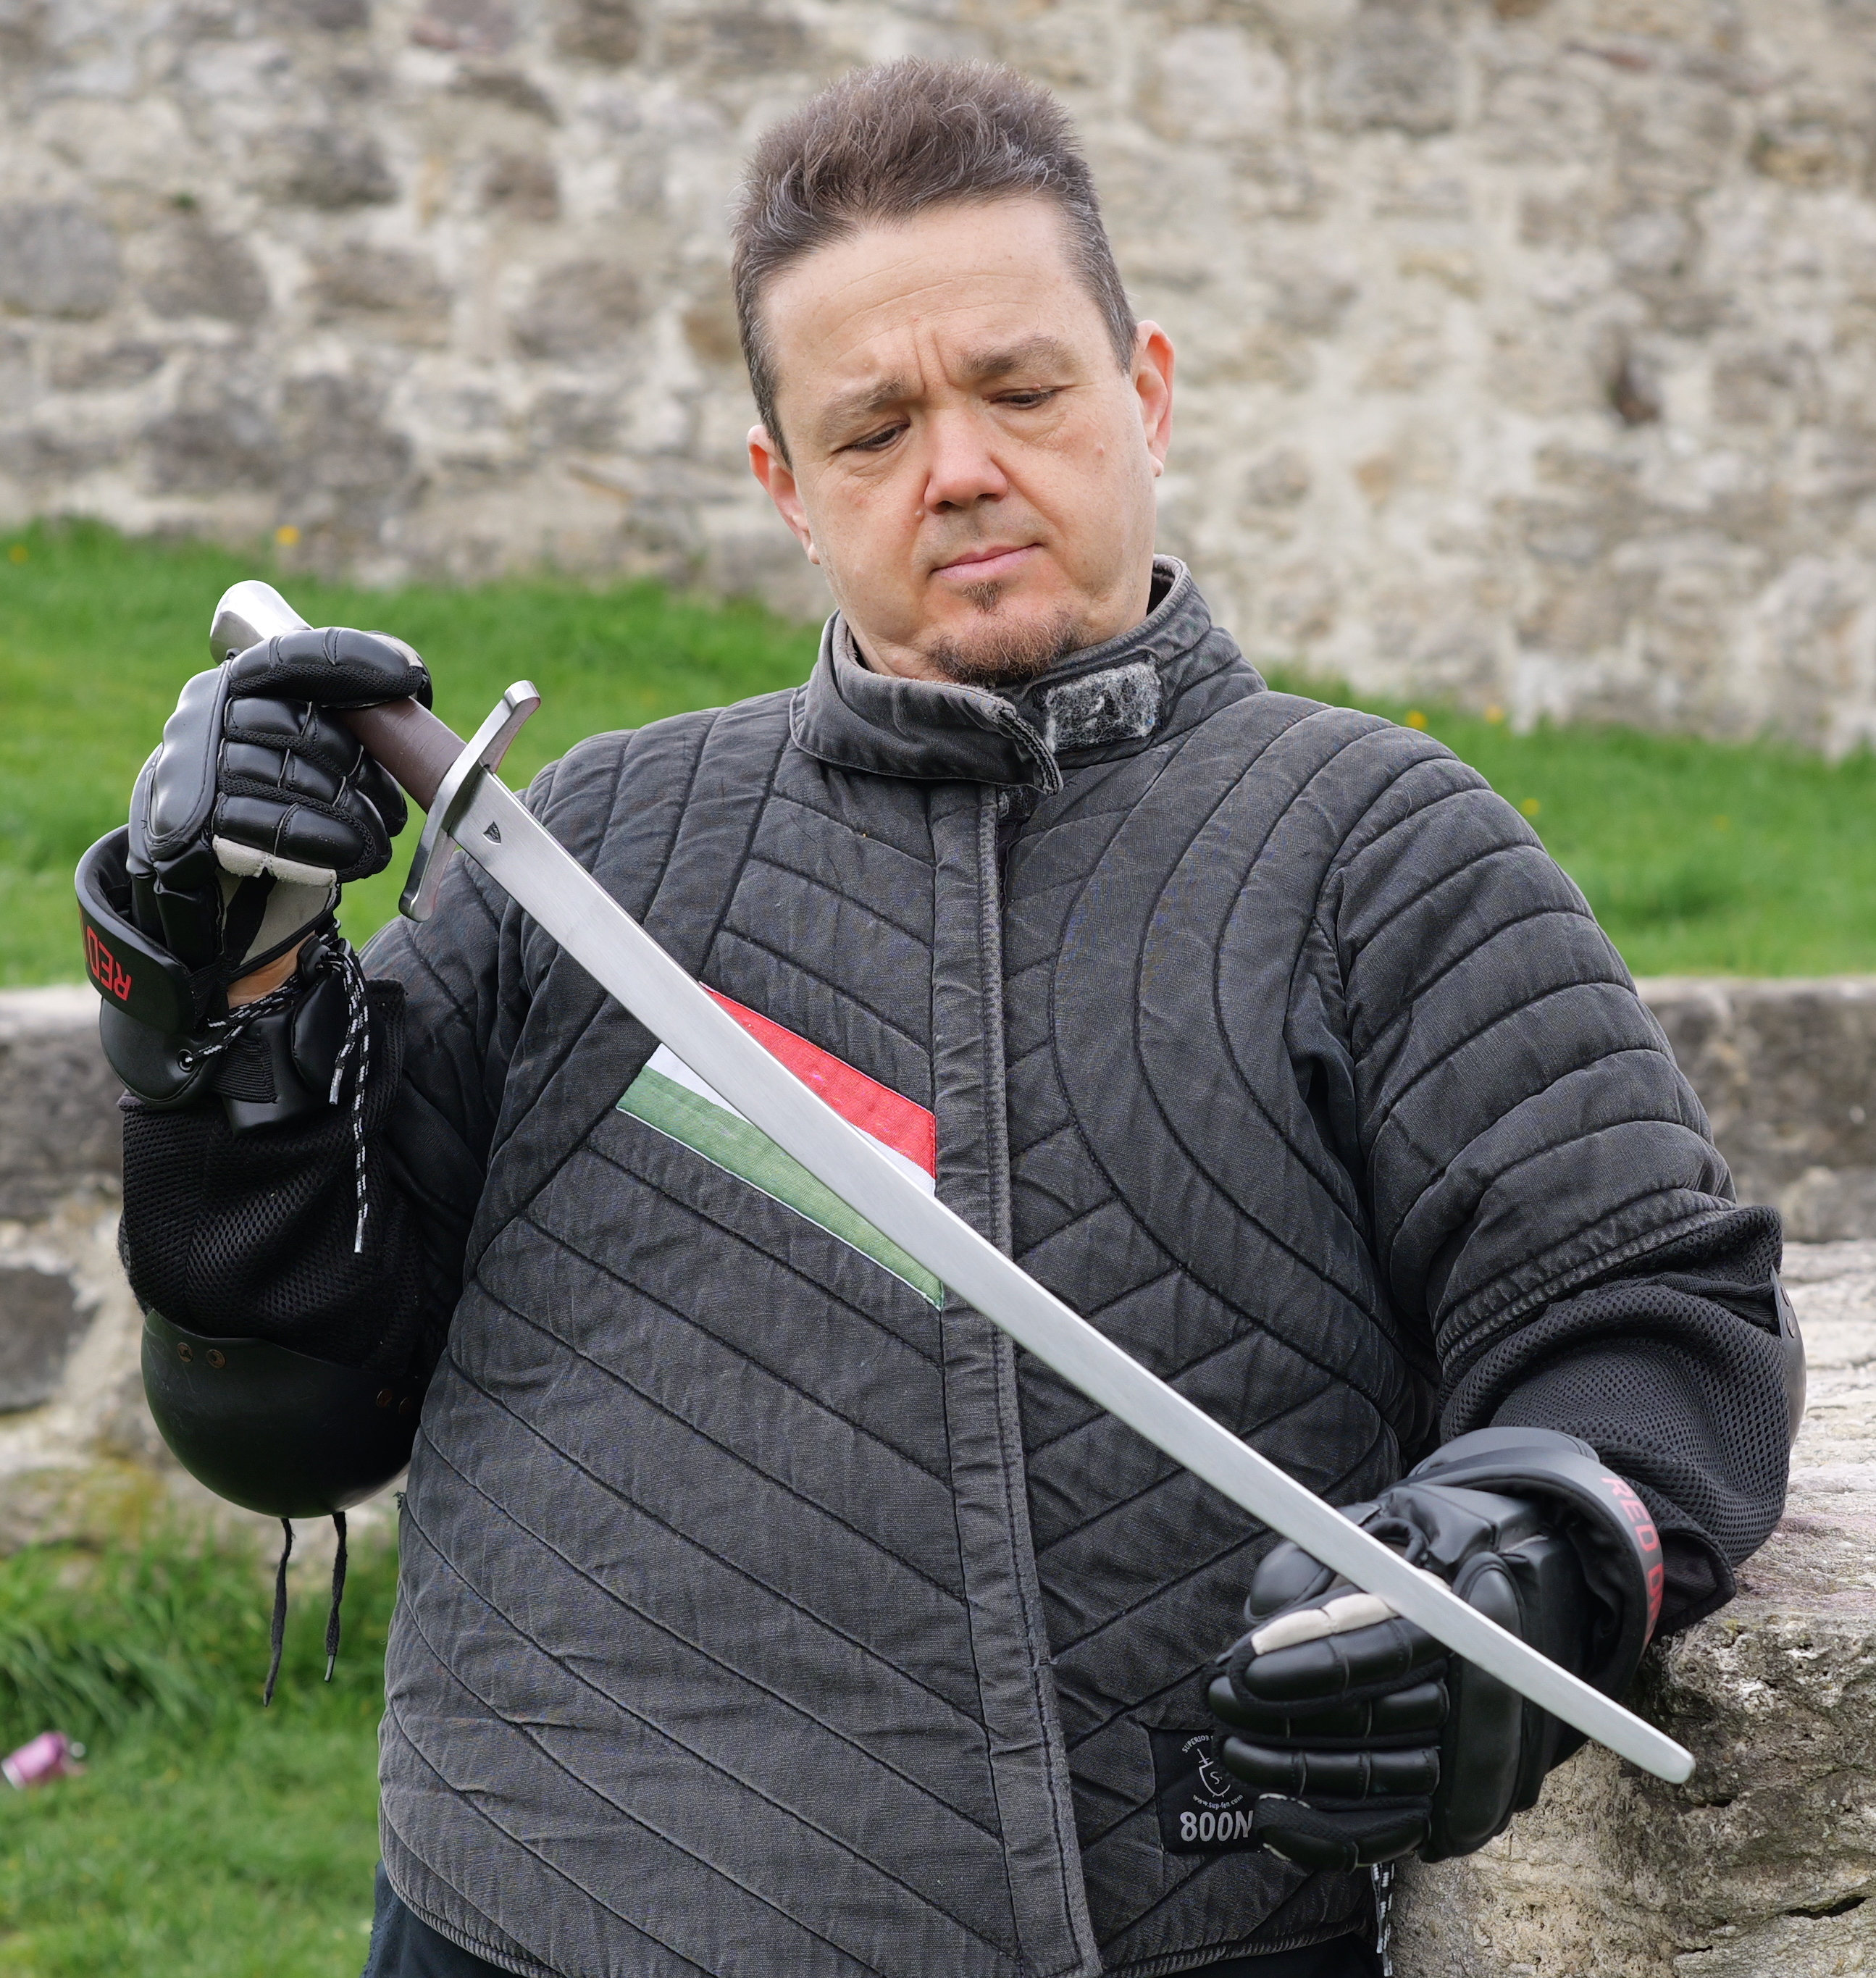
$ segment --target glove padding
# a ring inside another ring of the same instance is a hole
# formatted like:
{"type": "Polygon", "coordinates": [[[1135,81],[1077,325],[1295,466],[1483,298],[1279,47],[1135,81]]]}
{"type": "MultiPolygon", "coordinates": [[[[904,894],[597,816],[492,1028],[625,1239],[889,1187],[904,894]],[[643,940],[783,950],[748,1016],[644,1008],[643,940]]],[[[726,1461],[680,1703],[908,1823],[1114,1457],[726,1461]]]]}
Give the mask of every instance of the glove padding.
{"type": "MultiPolygon", "coordinates": [[[[1544,1775],[1582,1743],[1581,1735],[1448,1650],[1381,1599],[1352,1588],[1293,1544],[1281,1542],[1258,1567],[1246,1609],[1252,1629],[1219,1659],[1207,1702],[1229,1730],[1219,1754],[1226,1768],[1257,1791],[1255,1828],[1272,1851],[1308,1867],[1345,1870],[1418,1854],[1430,1861],[1474,1851],[1536,1800],[1544,1775]]],[[[1663,1579],[1660,1546],[1650,1513],[1627,1483],[1606,1470],[1588,1444],[1550,1431],[1478,1431],[1450,1443],[1370,1506],[1348,1515],[1548,1657],[1612,1695],[1625,1690],[1658,1619],[1663,1579]]]]}
{"type": "Polygon", "coordinates": [[[210,1014],[229,983],[286,953],[336,906],[339,885],[382,871],[407,814],[401,792],[334,713],[411,696],[430,704],[432,683],[419,657],[387,636],[329,627],[280,634],[190,680],[134,790],[126,857],[135,926],[204,981],[198,1017],[210,1014]]]}

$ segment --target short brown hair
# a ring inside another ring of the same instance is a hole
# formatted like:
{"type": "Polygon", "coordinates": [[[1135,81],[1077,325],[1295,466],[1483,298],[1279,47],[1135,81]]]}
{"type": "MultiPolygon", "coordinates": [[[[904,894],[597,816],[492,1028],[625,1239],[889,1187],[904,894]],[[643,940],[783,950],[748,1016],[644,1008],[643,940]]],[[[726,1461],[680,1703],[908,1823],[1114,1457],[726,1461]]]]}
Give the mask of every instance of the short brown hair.
{"type": "Polygon", "coordinates": [[[1136,326],[1101,217],[1092,177],[1065,110],[1047,90],[1001,65],[906,59],[852,71],[763,135],[744,174],[735,223],[732,275],[741,342],[760,419],[786,457],[776,412],[776,379],[758,306],[768,280],[795,260],[872,223],[903,220],[933,207],[1034,194],[1054,200],[1066,220],[1077,269],[1102,313],[1120,365],[1130,362],[1136,326]]]}

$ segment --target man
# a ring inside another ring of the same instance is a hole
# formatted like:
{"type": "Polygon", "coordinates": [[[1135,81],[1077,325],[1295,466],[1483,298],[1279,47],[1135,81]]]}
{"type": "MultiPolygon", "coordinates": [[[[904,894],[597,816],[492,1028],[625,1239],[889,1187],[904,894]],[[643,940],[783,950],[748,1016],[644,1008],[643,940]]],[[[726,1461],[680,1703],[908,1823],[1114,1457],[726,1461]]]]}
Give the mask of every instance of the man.
{"type": "MultiPolygon", "coordinates": [[[[139,1296],[171,1327],[270,1342],[388,1380],[432,1368],[402,1519],[402,1588],[389,1658],[376,1978],[501,1970],[547,1978],[998,1978],[1209,1970],[1218,1978],[1338,1978],[1376,1970],[1375,1867],[1480,1845],[1571,1747],[1557,1726],[1268,1533],[1097,1411],[785,1170],[475,869],[458,861],[432,921],[386,930],[352,977],[329,915],[337,882],[382,866],[402,805],[332,713],[426,684],[405,653],[363,633],[275,640],[191,684],[133,805],[124,879],[147,931],[167,930],[202,989],[194,1040],[108,1029],[127,1083],[125,1254],[139,1296]]],[[[1177,563],[1153,557],[1153,489],[1170,437],[1172,346],[1130,312],[1071,131],[1047,94],[1002,70],[905,63],[850,75],[761,141],[736,227],[736,289],[758,410],[751,465],[839,604],[805,688],[582,744],[534,786],[538,814],[677,957],[859,1111],[978,1229],[1198,1403],[1568,1665],[1619,1690],[1649,1636],[1717,1607],[1779,1511],[1787,1436],[1773,1215],[1738,1207],[1698,1105],[1583,901],[1517,815],[1427,737],[1264,688],[1177,563]]]]}

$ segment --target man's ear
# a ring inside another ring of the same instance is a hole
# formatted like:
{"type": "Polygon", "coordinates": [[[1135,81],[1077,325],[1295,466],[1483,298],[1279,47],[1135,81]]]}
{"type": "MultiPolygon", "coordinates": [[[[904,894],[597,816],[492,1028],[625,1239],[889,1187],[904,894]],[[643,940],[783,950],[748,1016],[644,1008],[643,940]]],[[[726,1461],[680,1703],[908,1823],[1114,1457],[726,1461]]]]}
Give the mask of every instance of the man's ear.
{"type": "Polygon", "coordinates": [[[809,562],[820,563],[795,475],[778,445],[763,424],[750,428],[747,441],[750,471],[769,495],[782,518],[801,544],[809,562]]]}
{"type": "Polygon", "coordinates": [[[1144,319],[1137,325],[1132,368],[1132,382],[1139,402],[1144,437],[1156,475],[1163,469],[1170,443],[1174,352],[1170,338],[1157,323],[1144,319]]]}

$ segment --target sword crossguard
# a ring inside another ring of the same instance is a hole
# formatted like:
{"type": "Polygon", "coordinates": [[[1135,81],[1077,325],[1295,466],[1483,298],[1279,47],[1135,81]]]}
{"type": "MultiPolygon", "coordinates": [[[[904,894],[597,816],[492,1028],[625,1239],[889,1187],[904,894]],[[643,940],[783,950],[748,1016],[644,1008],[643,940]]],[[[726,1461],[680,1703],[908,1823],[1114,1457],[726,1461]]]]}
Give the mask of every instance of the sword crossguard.
{"type": "Polygon", "coordinates": [[[541,695],[530,681],[511,684],[469,741],[462,745],[446,725],[410,700],[342,716],[369,751],[420,803],[427,800],[414,783],[429,780],[420,771],[432,763],[445,739],[458,749],[428,795],[426,819],[400,901],[400,912],[419,923],[431,917],[455,842],[452,833],[482,776],[498,769],[514,737],[541,704],[541,695]],[[415,716],[422,716],[422,736],[400,732],[418,726],[415,716]],[[403,772],[407,766],[420,772],[409,779],[403,772]],[[408,746],[422,740],[420,749],[408,746]]]}

